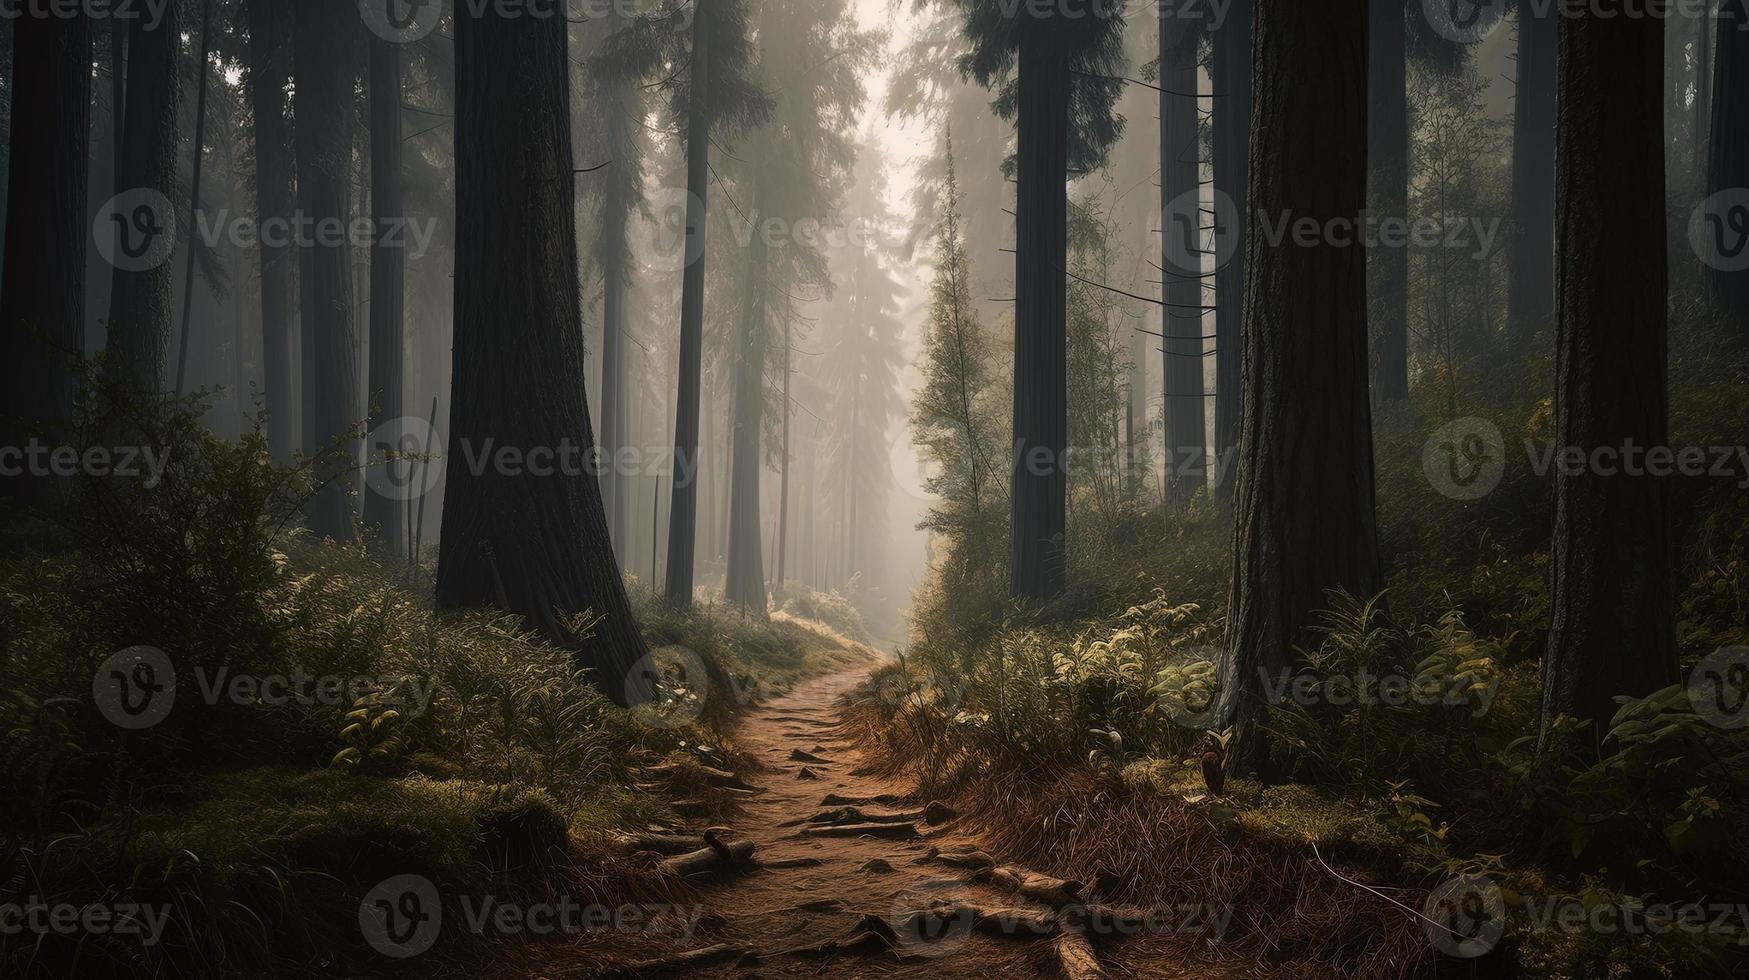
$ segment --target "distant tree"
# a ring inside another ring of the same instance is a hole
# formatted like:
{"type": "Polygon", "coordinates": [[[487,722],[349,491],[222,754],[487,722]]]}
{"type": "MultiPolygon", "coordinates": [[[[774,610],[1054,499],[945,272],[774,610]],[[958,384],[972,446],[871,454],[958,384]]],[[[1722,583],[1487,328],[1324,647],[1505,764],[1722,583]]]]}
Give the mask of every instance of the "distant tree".
{"type": "MultiPolygon", "coordinates": [[[[289,219],[295,206],[287,89],[290,73],[290,20],[285,0],[248,0],[249,58],[246,79],[249,92],[254,141],[256,216],[258,222],[289,219]]],[[[292,315],[293,261],[289,248],[280,243],[258,242],[264,387],[268,444],[277,461],[287,462],[296,448],[292,364],[294,344],[292,315]]]]}
{"type": "Polygon", "coordinates": [[[932,266],[934,270],[920,358],[922,384],[911,402],[911,427],[930,472],[923,488],[938,499],[920,526],[940,538],[945,546],[942,561],[945,588],[954,593],[969,584],[988,584],[1000,571],[1000,552],[991,544],[1001,529],[1002,515],[994,511],[1001,505],[1001,413],[987,404],[994,387],[995,354],[978,318],[970,283],[970,271],[960,211],[960,196],[950,134],[947,140],[948,166],[932,266]]]}
{"type": "MultiPolygon", "coordinates": [[[[23,447],[34,437],[63,440],[71,425],[78,382],[77,360],[83,355],[88,140],[91,87],[91,18],[78,12],[66,17],[22,17],[14,27],[12,71],[8,80],[12,104],[3,271],[0,275],[0,392],[0,446],[23,447]]],[[[54,497],[46,481],[25,475],[0,478],[0,495],[41,504],[54,497]]]]}
{"type": "Polygon", "coordinates": [[[1554,316],[1555,152],[1556,72],[1561,18],[1558,12],[1524,0],[1519,5],[1512,145],[1512,216],[1511,256],[1508,289],[1508,344],[1515,354],[1526,354],[1537,348],[1539,336],[1545,338],[1554,316]]]}
{"type": "MultiPolygon", "coordinates": [[[[754,78],[747,0],[694,0],[688,9],[663,20],[645,20],[616,44],[601,71],[626,78],[646,78],[663,69],[673,117],[682,121],[687,173],[687,213],[680,330],[678,400],[675,423],[675,472],[687,472],[698,461],[706,276],[706,247],[709,188],[712,178],[710,152],[713,140],[725,141],[767,118],[772,104],[754,78]],[[675,29],[686,21],[690,15],[690,32],[675,29]]],[[[698,522],[698,480],[673,480],[669,526],[665,601],[677,607],[691,607],[698,522]]]]}
{"type": "MultiPolygon", "coordinates": [[[[403,450],[397,422],[406,412],[404,375],[406,250],[402,132],[402,45],[373,35],[368,42],[368,85],[370,140],[370,200],[376,234],[370,256],[368,390],[369,430],[377,435],[378,446],[366,446],[367,464],[408,466],[410,462],[392,463],[374,458],[380,445],[403,450]]],[[[390,494],[367,491],[363,516],[383,554],[392,557],[403,555],[408,544],[403,501],[390,494]]]]}
{"type": "Polygon", "coordinates": [[[497,446],[595,449],[585,394],[565,23],[556,18],[511,17],[489,4],[476,14],[459,10],[456,18],[457,106],[455,332],[446,493],[437,578],[437,602],[446,608],[490,605],[515,613],[554,641],[575,645],[594,682],[622,704],[647,701],[646,679],[632,670],[646,653],[612,552],[598,482],[583,469],[558,466],[543,474],[461,466],[469,455],[497,446]]]}
{"type": "MultiPolygon", "coordinates": [[[[770,121],[748,134],[744,172],[751,226],[744,227],[746,264],[743,278],[740,343],[734,353],[734,407],[730,470],[730,506],[725,595],[728,600],[763,615],[765,608],[760,476],[766,454],[760,451],[768,422],[776,413],[766,411],[774,387],[766,381],[773,353],[781,350],[773,322],[787,322],[793,290],[814,287],[829,291],[833,282],[819,238],[799,231],[805,221],[834,226],[856,157],[853,128],[865,96],[862,78],[877,52],[874,35],[859,31],[844,0],[764,0],[754,29],[762,50],[761,75],[777,95],[770,121]],[[782,222],[783,234],[771,235],[774,220],[782,222]]],[[[787,415],[787,401],[777,409],[787,415]]]]}
{"type": "MultiPolygon", "coordinates": [[[[1724,0],[1718,12],[1716,55],[1714,59],[1711,130],[1707,159],[1707,191],[1709,195],[1739,190],[1738,199],[1726,205],[1718,214],[1706,217],[1715,224],[1721,251],[1735,256],[1749,244],[1749,203],[1742,199],[1741,191],[1749,186],[1749,97],[1749,0],[1724,0]]],[[[1749,332],[1749,270],[1712,267],[1707,272],[1707,293],[1712,309],[1740,332],[1749,332]]]]}
{"type": "MultiPolygon", "coordinates": [[[[1217,198],[1232,206],[1225,220],[1236,222],[1234,227],[1216,230],[1229,236],[1215,279],[1215,355],[1216,373],[1214,407],[1215,500],[1225,503],[1231,501],[1234,485],[1229,464],[1237,450],[1244,395],[1240,351],[1245,272],[1244,263],[1248,181],[1252,99],[1252,0],[1232,0],[1225,23],[1213,30],[1211,78],[1214,90],[1212,140],[1213,180],[1217,198]]],[[[1224,220],[1218,209],[1214,220],[1224,220]]]]}
{"type": "MultiPolygon", "coordinates": [[[[1226,641],[1220,668],[1218,708],[1236,731],[1228,763],[1238,771],[1270,771],[1268,748],[1260,724],[1264,692],[1258,675],[1289,670],[1294,646],[1305,641],[1318,610],[1329,608],[1332,591],[1371,597],[1380,587],[1369,398],[1365,258],[1361,245],[1325,240],[1307,248],[1288,238],[1275,245],[1254,233],[1247,238],[1245,325],[1245,401],[1235,502],[1234,560],[1226,641]]],[[[1362,158],[1367,138],[1367,11],[1362,4],[1333,7],[1292,0],[1256,0],[1257,63],[1250,200],[1255,214],[1328,222],[1355,219],[1366,203],[1366,173],[1352,162],[1362,158]]]]}
{"type": "MultiPolygon", "coordinates": [[[[1664,116],[1661,20],[1586,17],[1567,19],[1560,36],[1557,166],[1556,444],[1589,452],[1602,447],[1667,447],[1668,433],[1664,116]]],[[[1542,706],[1545,725],[1558,714],[1592,722],[1599,739],[1615,710],[1615,695],[1642,696],[1675,682],[1674,611],[1674,555],[1668,485],[1653,476],[1556,471],[1552,548],[1552,614],[1544,667],[1542,706]]]]}
{"type": "MultiPolygon", "coordinates": [[[[178,66],[182,17],[179,3],[169,3],[158,18],[141,17],[133,21],[129,34],[124,131],[117,178],[118,192],[151,191],[173,201],[177,198],[177,166],[181,76],[178,66]]],[[[113,272],[109,311],[106,371],[113,380],[153,395],[165,390],[167,349],[172,319],[173,267],[169,261],[137,271],[120,262],[113,272]]],[[[117,215],[127,223],[117,226],[117,246],[125,251],[148,247],[146,236],[174,235],[178,217],[173,213],[150,214],[135,207],[129,215],[117,215]]]]}
{"type": "Polygon", "coordinates": [[[1201,186],[1202,132],[1198,110],[1201,20],[1162,12],[1159,18],[1159,60],[1161,135],[1162,262],[1164,305],[1162,309],[1162,355],[1165,430],[1166,500],[1169,506],[1181,508],[1207,486],[1206,400],[1204,369],[1203,211],[1201,186]]]}
{"type": "MultiPolygon", "coordinates": [[[[357,514],[352,493],[358,457],[357,427],[365,418],[360,389],[360,341],[354,319],[350,249],[343,235],[335,240],[317,242],[304,248],[304,337],[305,451],[323,460],[315,473],[323,488],[308,507],[308,524],[317,535],[349,541],[357,535],[357,514]]],[[[294,23],[295,108],[299,145],[297,160],[299,183],[308,218],[317,227],[345,227],[350,220],[352,187],[352,125],[354,93],[364,30],[351,0],[305,0],[294,23]]]]}
{"type": "Polygon", "coordinates": [[[981,84],[998,89],[997,110],[1017,121],[1016,198],[1014,445],[1011,474],[1012,540],[1011,592],[1017,598],[1042,599],[1058,595],[1065,585],[1067,411],[1066,364],[1068,176],[1095,167],[1121,135],[1124,121],[1112,111],[1122,84],[1124,3],[1119,0],[1064,16],[1057,5],[1023,4],[1017,8],[983,0],[953,0],[962,15],[971,49],[961,60],[962,70],[981,84]]]}
{"type": "MultiPolygon", "coordinates": [[[[1401,220],[1408,217],[1409,179],[1409,133],[1406,83],[1408,6],[1404,0],[1369,0],[1368,83],[1371,90],[1368,132],[1368,158],[1372,181],[1368,204],[1371,213],[1401,220]]],[[[1368,265],[1373,278],[1370,314],[1373,353],[1372,394],[1381,406],[1401,404],[1408,398],[1408,250],[1401,247],[1373,248],[1368,265]]]]}

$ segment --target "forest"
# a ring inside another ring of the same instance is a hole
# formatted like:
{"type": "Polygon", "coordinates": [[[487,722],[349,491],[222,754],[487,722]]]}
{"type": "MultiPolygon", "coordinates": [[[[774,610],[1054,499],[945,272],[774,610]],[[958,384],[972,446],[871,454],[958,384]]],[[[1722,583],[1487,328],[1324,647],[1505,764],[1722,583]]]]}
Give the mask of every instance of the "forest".
{"type": "Polygon", "coordinates": [[[1653,980],[1749,976],[1749,0],[0,0],[0,978],[1261,978],[1653,980]]]}

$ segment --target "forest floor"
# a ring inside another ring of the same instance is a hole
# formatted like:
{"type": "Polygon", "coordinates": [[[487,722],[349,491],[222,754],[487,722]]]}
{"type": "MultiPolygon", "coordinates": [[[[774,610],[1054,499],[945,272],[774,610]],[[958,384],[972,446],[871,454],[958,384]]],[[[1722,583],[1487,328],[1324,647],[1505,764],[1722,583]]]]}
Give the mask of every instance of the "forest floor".
{"type": "MultiPolygon", "coordinates": [[[[831,977],[1055,977],[1067,975],[1052,930],[1037,931],[1036,918],[1055,922],[1053,910],[982,880],[976,869],[949,864],[962,852],[979,851],[979,842],[949,819],[900,821],[895,836],[816,837],[823,812],[854,804],[865,816],[889,818],[928,807],[904,782],[872,774],[860,749],[840,727],[838,698],[868,677],[864,667],[811,680],[747,713],[734,737],[737,751],[756,761],[758,770],[741,774],[761,789],[731,822],[730,840],[753,840],[758,862],[803,865],[757,868],[700,883],[695,896],[700,930],[684,944],[660,949],[646,942],[603,934],[558,950],[524,975],[728,978],[831,977]],[[688,950],[712,950],[707,962],[681,963],[671,958],[688,950]],[[968,905],[1009,919],[985,921],[962,910],[968,905]],[[934,917],[917,913],[945,907],[962,909],[934,917]]],[[[1143,929],[1097,936],[1090,926],[1084,935],[1107,976],[1160,978],[1246,976],[1254,972],[1205,953],[1193,965],[1152,945],[1143,929]]]]}

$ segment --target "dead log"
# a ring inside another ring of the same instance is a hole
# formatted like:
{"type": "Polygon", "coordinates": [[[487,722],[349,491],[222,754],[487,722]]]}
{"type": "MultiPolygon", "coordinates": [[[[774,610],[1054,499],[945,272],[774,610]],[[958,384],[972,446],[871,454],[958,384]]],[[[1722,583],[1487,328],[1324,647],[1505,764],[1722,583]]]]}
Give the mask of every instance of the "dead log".
{"type": "Polygon", "coordinates": [[[912,797],[889,794],[883,794],[871,796],[848,796],[836,794],[829,794],[821,800],[821,805],[826,807],[852,805],[900,806],[914,801],[912,797]]]}
{"type": "Polygon", "coordinates": [[[1084,933],[1078,930],[1064,930],[1059,933],[1052,945],[1065,980],[1103,980],[1104,973],[1084,933]]]}
{"type": "Polygon", "coordinates": [[[916,860],[916,863],[928,863],[938,861],[952,866],[977,869],[993,868],[995,864],[994,859],[985,852],[974,850],[944,852],[932,846],[926,854],[916,860]]]}
{"type": "Polygon", "coordinates": [[[989,878],[992,883],[1016,892],[1027,898],[1058,908],[1078,904],[1082,901],[1081,893],[1084,887],[1080,881],[1055,878],[1013,866],[1003,866],[991,869],[989,878]]]}
{"type": "Polygon", "coordinates": [[[642,771],[647,775],[662,779],[680,779],[684,781],[700,781],[712,787],[742,789],[755,789],[735,773],[701,764],[665,763],[647,767],[642,771]]]}
{"type": "Polygon", "coordinates": [[[719,943],[662,957],[634,962],[623,966],[623,971],[634,974],[665,973],[679,968],[700,966],[729,960],[737,962],[750,953],[745,947],[728,943],[719,943]]]}
{"type": "Polygon", "coordinates": [[[759,860],[755,862],[758,868],[775,870],[805,867],[817,867],[823,863],[820,859],[811,857],[798,857],[794,858],[767,860],[759,860]]]}
{"type": "Polygon", "coordinates": [[[856,806],[844,806],[818,812],[807,820],[811,823],[830,823],[834,824],[857,823],[892,823],[924,821],[930,824],[939,824],[953,817],[953,811],[937,801],[922,809],[890,812],[876,812],[864,810],[856,806]]]}
{"type": "Polygon", "coordinates": [[[884,839],[910,839],[920,836],[915,826],[908,823],[858,823],[850,824],[805,827],[800,832],[802,837],[859,837],[866,836],[884,839]]]}
{"type": "Polygon", "coordinates": [[[719,846],[709,846],[664,860],[657,867],[665,874],[684,877],[712,873],[749,862],[756,848],[753,841],[737,841],[730,844],[722,844],[719,840],[719,846]]]}

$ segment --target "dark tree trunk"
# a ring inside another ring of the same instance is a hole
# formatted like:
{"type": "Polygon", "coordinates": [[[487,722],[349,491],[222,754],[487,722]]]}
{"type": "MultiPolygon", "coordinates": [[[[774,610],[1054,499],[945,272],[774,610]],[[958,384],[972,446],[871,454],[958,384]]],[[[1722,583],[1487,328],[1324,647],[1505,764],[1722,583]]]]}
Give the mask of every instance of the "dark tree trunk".
{"type": "Polygon", "coordinates": [[[1711,135],[1708,148],[1707,189],[1709,195],[1737,191],[1706,213],[1703,244],[1712,248],[1703,254],[1714,256],[1707,273],[1707,294],[1713,311],[1739,332],[1749,333],[1749,270],[1739,258],[1749,246],[1749,203],[1741,189],[1749,187],[1749,101],[1749,0],[1725,0],[1718,13],[1716,56],[1714,62],[1711,135]]]}
{"type": "MultiPolygon", "coordinates": [[[[404,226],[401,121],[402,95],[400,45],[373,36],[369,42],[369,77],[371,173],[371,201],[378,234],[370,256],[369,355],[370,431],[375,434],[374,445],[367,447],[367,464],[376,461],[384,447],[402,450],[399,420],[404,417],[404,302],[407,234],[404,226]]],[[[367,490],[363,516],[386,556],[400,556],[406,548],[404,501],[397,496],[367,490]]]]}
{"type": "MultiPolygon", "coordinates": [[[[1406,74],[1406,12],[1403,0],[1370,0],[1368,146],[1370,178],[1369,213],[1389,219],[1408,219],[1409,150],[1406,74]]],[[[1402,404],[1408,398],[1408,250],[1402,247],[1378,247],[1367,257],[1370,283],[1369,321],[1372,338],[1372,392],[1380,407],[1402,404]]]]}
{"type": "MultiPolygon", "coordinates": [[[[201,0],[201,23],[195,68],[197,76],[194,134],[191,149],[191,175],[188,205],[188,225],[191,235],[197,224],[202,183],[206,126],[206,115],[209,87],[209,65],[212,37],[213,0],[201,0]]],[[[186,250],[182,297],[181,323],[179,333],[174,390],[177,395],[184,394],[191,336],[192,311],[196,294],[194,287],[195,250],[191,239],[186,250]]]]}
{"type": "Polygon", "coordinates": [[[714,0],[696,0],[690,65],[693,105],[689,106],[687,128],[687,172],[688,200],[682,297],[677,404],[675,428],[675,463],[668,537],[665,601],[676,608],[691,608],[697,529],[697,474],[695,465],[698,460],[705,276],[710,124],[702,93],[709,91],[709,31],[707,24],[714,0]],[[680,478],[690,472],[692,479],[680,478]]]}
{"type": "MultiPolygon", "coordinates": [[[[306,250],[309,307],[304,310],[308,345],[303,352],[307,394],[312,402],[306,414],[314,429],[306,435],[306,448],[323,456],[314,472],[324,487],[309,506],[308,521],[314,533],[341,541],[356,537],[356,513],[351,494],[359,453],[358,439],[350,437],[364,416],[359,383],[360,344],[353,315],[350,251],[344,235],[321,240],[306,250]]],[[[307,0],[296,21],[294,35],[298,127],[308,153],[299,154],[298,165],[310,219],[316,227],[344,228],[350,216],[352,138],[351,131],[356,54],[362,38],[353,6],[345,0],[307,0]]]]}
{"type": "MultiPolygon", "coordinates": [[[[762,618],[766,615],[767,599],[764,583],[760,513],[761,439],[763,426],[767,285],[770,255],[763,235],[755,228],[746,246],[748,261],[743,287],[741,340],[735,360],[735,381],[730,466],[728,539],[725,590],[725,599],[762,618]]],[[[749,206],[758,215],[762,194],[756,185],[749,206]]],[[[754,157],[750,168],[757,175],[761,163],[754,157]]]]}
{"type": "MultiPolygon", "coordinates": [[[[295,206],[289,155],[291,151],[285,89],[290,76],[285,34],[290,24],[282,0],[252,0],[248,3],[250,38],[249,90],[254,132],[256,175],[255,185],[258,222],[289,218],[295,206]]],[[[274,459],[288,462],[296,446],[292,381],[293,327],[291,317],[292,255],[281,238],[273,238],[278,244],[259,243],[263,365],[263,381],[268,415],[267,438],[274,459]]]]}
{"type": "MultiPolygon", "coordinates": [[[[1248,235],[1244,333],[1246,402],[1241,431],[1229,625],[1221,668],[1219,708],[1236,730],[1231,762],[1237,771],[1268,770],[1265,736],[1257,727],[1263,695],[1258,671],[1274,674],[1289,667],[1294,645],[1306,641],[1317,611],[1328,608],[1333,589],[1370,597],[1380,585],[1368,386],[1367,299],[1363,248],[1358,244],[1301,247],[1290,237],[1275,246],[1256,233],[1248,235]]],[[[1366,174],[1353,164],[1366,146],[1366,6],[1323,6],[1292,0],[1256,0],[1257,90],[1249,195],[1257,214],[1307,216],[1321,223],[1355,218],[1365,204],[1366,174]]]]}
{"type": "MultiPolygon", "coordinates": [[[[78,383],[78,363],[83,353],[87,223],[88,135],[91,112],[91,19],[83,14],[67,17],[21,17],[15,22],[11,85],[12,101],[3,270],[0,274],[0,387],[0,446],[23,447],[36,437],[51,446],[67,440],[78,383]]],[[[0,478],[0,496],[39,504],[51,502],[54,495],[47,480],[26,475],[0,478]]]]}
{"type": "Polygon", "coordinates": [[[568,619],[587,612],[603,617],[579,647],[579,661],[595,672],[592,680],[619,703],[642,703],[649,698],[642,674],[632,669],[646,654],[611,548],[597,480],[583,467],[554,466],[544,473],[465,465],[468,455],[489,446],[593,452],[594,440],[587,408],[574,205],[566,28],[563,19],[506,16],[489,4],[479,17],[458,9],[456,37],[457,241],[453,373],[446,491],[437,580],[437,601],[446,608],[494,605],[523,616],[529,625],[559,642],[575,642],[568,619]]]}
{"type": "Polygon", "coordinates": [[[1026,19],[1020,23],[1016,248],[1016,301],[1013,407],[1014,453],[1012,468],[1012,595],[1024,599],[1048,599],[1063,591],[1067,483],[1063,465],[1067,436],[1066,354],[1066,185],[1070,74],[1066,57],[1051,36],[1051,21],[1026,19]]]}
{"type": "Polygon", "coordinates": [[[1517,73],[1512,150],[1512,199],[1514,227],[1509,285],[1509,345],[1516,355],[1540,349],[1538,338],[1546,336],[1554,311],[1554,208],[1556,69],[1561,18],[1552,10],[1538,17],[1532,4],[1519,5],[1517,73]]]}
{"type": "Polygon", "coordinates": [[[1202,256],[1203,246],[1200,176],[1201,142],[1197,111],[1199,29],[1194,18],[1161,16],[1159,30],[1160,49],[1161,176],[1163,215],[1163,362],[1165,430],[1165,496],[1169,507],[1181,507],[1206,485],[1206,401],[1204,388],[1202,256]]]}
{"type": "MultiPolygon", "coordinates": [[[[117,183],[120,192],[149,191],[175,199],[180,81],[178,58],[181,21],[178,4],[166,4],[160,19],[140,18],[131,25],[123,145],[117,183]]],[[[112,379],[154,397],[164,390],[167,347],[172,319],[173,270],[167,254],[163,261],[149,268],[135,270],[118,265],[112,278],[106,369],[112,379]]],[[[147,242],[164,235],[175,236],[176,215],[165,207],[162,214],[149,214],[130,207],[124,240],[116,243],[123,254],[141,248],[152,254],[147,242]]]]}
{"type": "MultiPolygon", "coordinates": [[[[1560,44],[1557,180],[1556,432],[1558,445],[1583,449],[1668,446],[1667,299],[1663,145],[1662,20],[1584,18],[1564,23],[1560,44]]],[[[1564,472],[1557,466],[1555,523],[1551,551],[1553,601],[1543,688],[1543,719],[1564,715],[1605,725],[1615,712],[1614,695],[1642,696],[1675,681],[1673,551],[1667,485],[1653,476],[1564,472]]]]}
{"type": "Polygon", "coordinates": [[[1241,364],[1243,298],[1245,275],[1243,230],[1247,227],[1248,177],[1252,102],[1252,0],[1233,0],[1226,22],[1214,34],[1215,81],[1213,155],[1215,190],[1232,204],[1224,216],[1219,205],[1214,220],[1234,222],[1232,228],[1216,228],[1218,259],[1224,259],[1216,274],[1216,372],[1214,445],[1216,465],[1215,498],[1222,503],[1230,502],[1235,484],[1233,470],[1244,400],[1241,364]],[[1226,245],[1219,245],[1223,231],[1227,237],[1226,245]]]}

